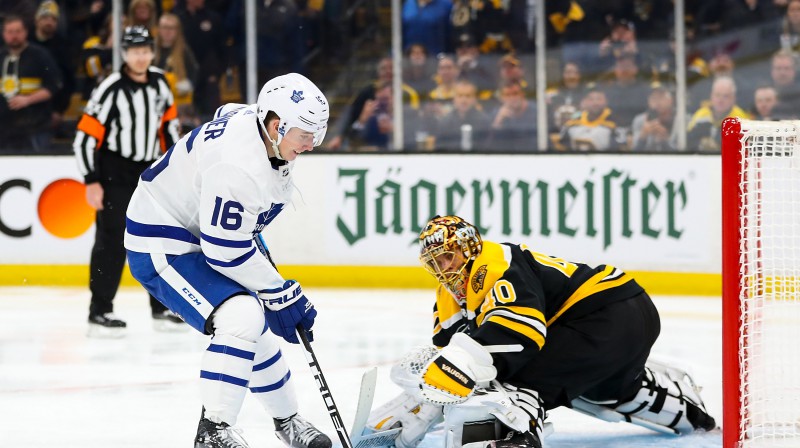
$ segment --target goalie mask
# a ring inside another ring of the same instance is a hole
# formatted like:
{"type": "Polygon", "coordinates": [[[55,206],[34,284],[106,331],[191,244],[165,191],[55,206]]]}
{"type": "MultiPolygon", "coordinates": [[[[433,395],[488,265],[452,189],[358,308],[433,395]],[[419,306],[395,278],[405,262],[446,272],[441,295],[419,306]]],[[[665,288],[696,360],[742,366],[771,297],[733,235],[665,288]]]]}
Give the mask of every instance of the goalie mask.
{"type": "Polygon", "coordinates": [[[482,240],[476,227],[457,216],[437,216],[430,220],[420,234],[420,260],[424,268],[440,282],[460,303],[466,299],[466,286],[469,273],[467,267],[470,261],[475,259],[480,254],[482,247],[482,240]]]}

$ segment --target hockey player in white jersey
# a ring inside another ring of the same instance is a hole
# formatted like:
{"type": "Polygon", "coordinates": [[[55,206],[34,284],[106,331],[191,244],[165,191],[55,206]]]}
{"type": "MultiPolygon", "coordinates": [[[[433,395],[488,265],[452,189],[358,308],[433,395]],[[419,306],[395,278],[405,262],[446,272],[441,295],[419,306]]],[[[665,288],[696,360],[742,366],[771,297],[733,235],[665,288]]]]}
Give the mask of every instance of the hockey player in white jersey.
{"type": "Polygon", "coordinates": [[[280,353],[278,336],[297,344],[296,327],[310,333],[317,312],[296,281],[280,277],[259,234],[289,202],[293,193],[292,168],[298,155],[323,143],[330,108],[323,93],[308,78],[292,73],[269,80],[260,91],[256,105],[227,104],[218,109],[214,119],[189,132],[142,174],[127,212],[125,241],[131,273],[147,290],[198,331],[213,336],[200,364],[202,411],[194,448],[248,447],[233,428],[248,388],[273,418],[277,435],[288,447],[330,448],[331,440],[297,414],[298,406],[288,365],[280,353]]]}

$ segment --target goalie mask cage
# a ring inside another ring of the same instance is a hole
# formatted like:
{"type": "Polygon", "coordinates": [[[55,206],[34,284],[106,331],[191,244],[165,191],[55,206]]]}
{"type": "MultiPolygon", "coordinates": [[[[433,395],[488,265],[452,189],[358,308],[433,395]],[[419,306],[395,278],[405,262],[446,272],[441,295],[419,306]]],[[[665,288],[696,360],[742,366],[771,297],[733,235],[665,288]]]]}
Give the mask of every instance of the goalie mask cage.
{"type": "Polygon", "coordinates": [[[723,317],[723,448],[775,447],[800,447],[800,121],[763,122],[728,118],[722,126],[722,233],[723,317]]]}

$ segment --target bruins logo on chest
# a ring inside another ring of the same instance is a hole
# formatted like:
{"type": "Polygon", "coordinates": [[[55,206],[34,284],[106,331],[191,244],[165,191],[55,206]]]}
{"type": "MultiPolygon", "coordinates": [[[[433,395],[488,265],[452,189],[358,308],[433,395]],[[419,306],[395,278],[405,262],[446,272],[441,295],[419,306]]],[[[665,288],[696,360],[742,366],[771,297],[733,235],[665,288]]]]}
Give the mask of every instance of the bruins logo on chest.
{"type": "Polygon", "coordinates": [[[483,288],[485,280],[488,270],[487,265],[481,265],[476,271],[472,278],[471,282],[471,286],[474,292],[477,293],[483,288]]]}

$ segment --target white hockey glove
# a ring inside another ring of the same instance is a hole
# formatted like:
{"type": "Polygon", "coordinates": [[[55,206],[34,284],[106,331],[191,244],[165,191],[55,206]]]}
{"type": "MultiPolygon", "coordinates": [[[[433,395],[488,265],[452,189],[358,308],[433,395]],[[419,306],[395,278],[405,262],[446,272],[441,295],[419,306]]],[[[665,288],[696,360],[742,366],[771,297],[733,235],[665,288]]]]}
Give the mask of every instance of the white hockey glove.
{"type": "Polygon", "coordinates": [[[299,324],[306,333],[309,341],[313,341],[313,335],[311,331],[317,312],[311,302],[305,297],[299,284],[293,280],[287,280],[282,287],[259,291],[258,296],[264,303],[267,309],[265,316],[269,327],[273,333],[291,343],[299,344],[296,331],[299,324]]]}
{"type": "Polygon", "coordinates": [[[431,404],[442,405],[461,403],[471,396],[477,386],[485,386],[496,377],[497,371],[493,364],[491,354],[479,343],[464,333],[456,333],[451,339],[450,343],[445,347],[431,360],[427,363],[421,373],[420,384],[422,398],[431,404]]]}
{"type": "Polygon", "coordinates": [[[365,432],[377,432],[400,427],[401,431],[395,442],[395,448],[413,448],[417,446],[433,426],[442,420],[442,407],[422,402],[410,394],[406,393],[401,394],[370,413],[365,432]]]}
{"type": "Polygon", "coordinates": [[[545,410],[537,392],[530,389],[521,388],[506,383],[492,389],[505,392],[500,400],[482,401],[482,403],[490,408],[489,413],[493,415],[505,425],[514,430],[521,433],[530,432],[535,432],[541,441],[545,415],[545,410]]]}

